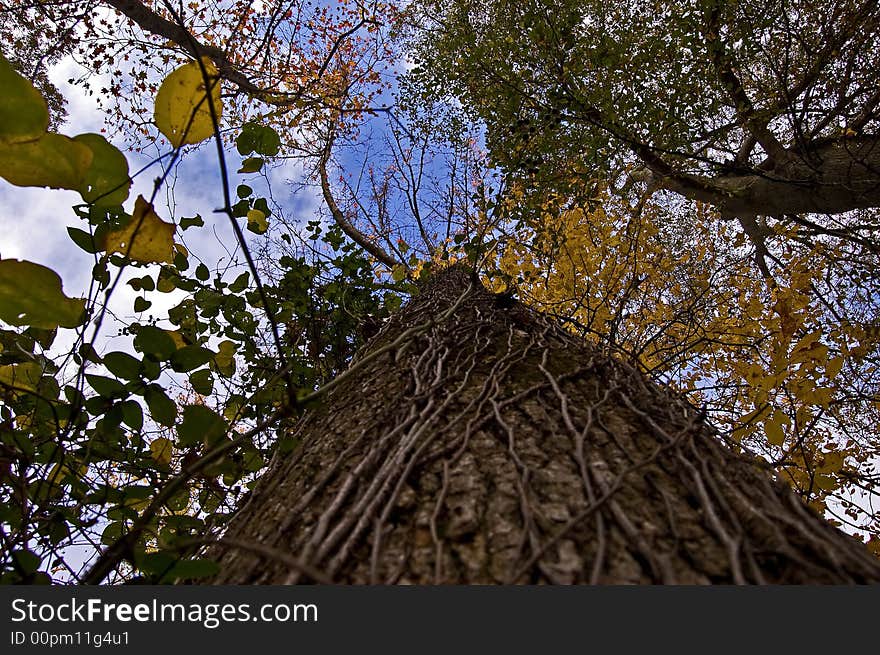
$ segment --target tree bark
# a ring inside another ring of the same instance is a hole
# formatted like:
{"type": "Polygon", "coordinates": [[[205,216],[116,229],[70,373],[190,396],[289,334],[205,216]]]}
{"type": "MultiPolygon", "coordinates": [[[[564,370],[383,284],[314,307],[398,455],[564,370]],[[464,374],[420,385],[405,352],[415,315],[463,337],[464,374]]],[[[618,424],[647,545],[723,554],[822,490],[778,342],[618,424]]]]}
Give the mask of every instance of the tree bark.
{"type": "Polygon", "coordinates": [[[294,432],[301,443],[292,454],[276,458],[209,554],[220,562],[220,573],[209,582],[220,584],[332,582],[345,583],[880,583],[880,563],[858,542],[816,515],[759,460],[726,445],[692,405],[625,365],[588,346],[541,315],[473,284],[467,269],[457,266],[437,275],[371,342],[366,353],[299,423],[294,432]]]}

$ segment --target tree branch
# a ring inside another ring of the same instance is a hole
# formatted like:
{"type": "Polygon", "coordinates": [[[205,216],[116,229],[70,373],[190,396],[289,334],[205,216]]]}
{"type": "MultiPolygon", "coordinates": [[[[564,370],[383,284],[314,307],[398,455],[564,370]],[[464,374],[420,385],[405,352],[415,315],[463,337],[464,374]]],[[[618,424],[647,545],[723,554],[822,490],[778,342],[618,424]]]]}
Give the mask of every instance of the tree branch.
{"type": "Polygon", "coordinates": [[[196,58],[208,57],[214,62],[223,78],[236,85],[244,92],[258,96],[264,95],[265,91],[254,84],[234,66],[223,50],[214,46],[202,44],[185,28],[164,18],[137,0],[105,0],[106,4],[118,10],[144,30],[172,41],[196,58]]]}
{"type": "Polygon", "coordinates": [[[767,127],[767,121],[759,116],[734,69],[732,60],[725,50],[720,34],[721,12],[720,1],[715,1],[707,15],[703,33],[710,60],[721,83],[733,103],[735,112],[745,128],[752,134],[771,160],[782,163],[790,159],[791,154],[776,138],[767,127]]]}
{"type": "Polygon", "coordinates": [[[336,202],[330,186],[327,170],[327,165],[330,157],[334,139],[331,135],[328,139],[318,165],[321,185],[323,196],[335,221],[346,235],[371,255],[390,268],[396,266],[399,262],[391,256],[380,246],[371,240],[359,230],[353,224],[344,214],[336,202]]]}

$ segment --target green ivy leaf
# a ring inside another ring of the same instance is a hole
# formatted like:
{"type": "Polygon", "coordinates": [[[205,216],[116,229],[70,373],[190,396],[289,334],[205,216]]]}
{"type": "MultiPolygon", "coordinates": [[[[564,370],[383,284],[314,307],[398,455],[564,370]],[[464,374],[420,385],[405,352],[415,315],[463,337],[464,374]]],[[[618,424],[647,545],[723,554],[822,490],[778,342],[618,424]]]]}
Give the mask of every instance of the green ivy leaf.
{"type": "Polygon", "coordinates": [[[16,563],[26,575],[36,572],[41,562],[40,558],[36,554],[29,550],[17,550],[12,553],[12,556],[16,563]]]}
{"type": "Polygon", "coordinates": [[[236,139],[236,146],[239,153],[244,156],[254,152],[267,156],[274,156],[278,154],[280,148],[281,142],[279,134],[272,127],[264,126],[253,122],[249,122],[242,126],[242,131],[236,139]]]}
{"type": "Polygon", "coordinates": [[[153,419],[162,425],[169,427],[174,425],[177,414],[177,408],[175,404],[164,392],[161,388],[156,385],[151,385],[145,390],[144,398],[153,419]]]}
{"type": "Polygon", "coordinates": [[[126,353],[114,351],[103,355],[103,362],[106,368],[115,376],[128,380],[136,379],[139,375],[141,361],[126,353]]]}
{"type": "Polygon", "coordinates": [[[172,582],[179,579],[200,579],[214,575],[220,570],[218,564],[212,560],[204,559],[195,559],[193,560],[184,560],[176,562],[172,567],[162,578],[161,582],[166,583],[172,582]]]}
{"type": "Polygon", "coordinates": [[[122,522],[112,522],[106,526],[103,532],[102,531],[101,542],[105,545],[111,545],[121,538],[124,535],[125,527],[122,522]]]}
{"type": "Polygon", "coordinates": [[[258,172],[264,164],[264,159],[257,157],[250,157],[243,160],[241,168],[236,172],[244,174],[258,172]]]}
{"type": "Polygon", "coordinates": [[[175,342],[168,332],[157,327],[153,326],[139,326],[134,341],[134,345],[135,349],[160,361],[168,359],[177,349],[175,342]]]}
{"type": "Polygon", "coordinates": [[[185,217],[180,219],[180,226],[183,231],[190,227],[200,227],[204,226],[204,222],[200,215],[197,215],[193,217],[185,217]]]}
{"type": "Polygon", "coordinates": [[[68,226],[67,231],[72,241],[80,248],[90,254],[98,253],[100,249],[96,244],[91,234],[83,230],[68,226]]]}
{"type": "Polygon", "coordinates": [[[230,293],[239,293],[247,288],[249,281],[249,272],[244,272],[237,277],[230,285],[228,289],[230,293]]]}
{"type": "Polygon", "coordinates": [[[210,394],[213,390],[213,375],[209,369],[203,369],[192,373],[189,377],[189,381],[196,393],[206,396],[210,394]]]}
{"type": "Polygon", "coordinates": [[[209,445],[214,443],[225,436],[228,426],[224,419],[208,407],[204,405],[186,405],[183,411],[183,420],[178,429],[179,444],[185,447],[204,443],[209,445]]]}
{"type": "Polygon", "coordinates": [[[219,344],[219,351],[215,357],[215,364],[220,374],[224,377],[229,378],[235,373],[236,366],[234,357],[237,347],[232,341],[226,340],[219,344]]]}
{"type": "Polygon", "coordinates": [[[86,377],[91,387],[101,396],[105,398],[114,398],[126,394],[125,385],[113,378],[103,376],[86,374],[86,377]]]}
{"type": "Polygon", "coordinates": [[[200,346],[186,346],[172,353],[170,360],[172,368],[178,372],[189,372],[206,364],[215,358],[215,353],[208,349],[200,346]]]}
{"type": "Polygon", "coordinates": [[[152,302],[143,297],[136,297],[134,303],[134,312],[141,312],[145,311],[151,307],[152,302]]]}
{"type": "Polygon", "coordinates": [[[158,552],[145,553],[138,563],[138,568],[145,574],[160,576],[167,573],[172,569],[176,562],[177,558],[165,552],[160,551],[158,552]]]}
{"type": "Polygon", "coordinates": [[[134,430],[139,431],[142,429],[144,420],[142,408],[138,402],[134,400],[129,400],[124,402],[120,405],[122,412],[123,422],[134,430]]]}

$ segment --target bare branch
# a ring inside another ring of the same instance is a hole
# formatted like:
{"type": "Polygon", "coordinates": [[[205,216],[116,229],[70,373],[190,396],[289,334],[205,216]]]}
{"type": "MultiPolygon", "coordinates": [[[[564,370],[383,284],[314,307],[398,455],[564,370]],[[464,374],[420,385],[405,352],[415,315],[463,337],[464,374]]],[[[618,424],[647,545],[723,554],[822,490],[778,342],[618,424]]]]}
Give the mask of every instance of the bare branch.
{"type": "Polygon", "coordinates": [[[333,138],[329,137],[318,165],[323,196],[335,221],[346,235],[379,261],[389,267],[395,267],[399,262],[391,256],[382,248],[357,229],[354,225],[345,215],[336,202],[331,189],[327,169],[333,143],[333,138]]]}

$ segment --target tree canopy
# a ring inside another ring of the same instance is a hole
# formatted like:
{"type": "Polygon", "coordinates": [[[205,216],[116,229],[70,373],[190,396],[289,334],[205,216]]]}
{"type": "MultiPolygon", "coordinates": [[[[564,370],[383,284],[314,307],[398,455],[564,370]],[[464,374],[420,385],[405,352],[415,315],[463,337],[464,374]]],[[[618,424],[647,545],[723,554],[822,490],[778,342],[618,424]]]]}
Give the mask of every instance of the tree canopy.
{"type": "Polygon", "coordinates": [[[45,223],[46,239],[60,233],[91,259],[91,286],[72,290],[59,266],[0,259],[0,539],[4,582],[182,580],[212,576],[217,564],[196,554],[222,527],[274,455],[296,449],[289,427],[333,387],[376,332],[434,270],[465,260],[500,299],[513,296],[553,316],[571,331],[688,397],[734,447],[759,454],[813,507],[878,550],[880,524],[870,505],[877,489],[880,333],[877,223],[878,11],[875,2],[739,2],[523,3],[199,0],[185,5],[157,0],[0,3],[0,171],[5,195],[25,186],[72,190],[82,197],[69,216],[45,223]],[[64,100],[48,72],[53,63],[72,58],[84,68],[78,83],[105,109],[108,132],[66,135],[64,100]],[[173,197],[187,193],[186,161],[212,158],[211,204],[193,217],[177,212],[173,197]],[[189,247],[188,235],[207,233],[223,220],[235,238],[223,263],[189,247]],[[122,284],[138,294],[125,317],[109,309],[122,284]],[[275,199],[283,184],[294,190],[298,204],[275,199]],[[298,175],[282,184],[273,171],[298,175]]]}

